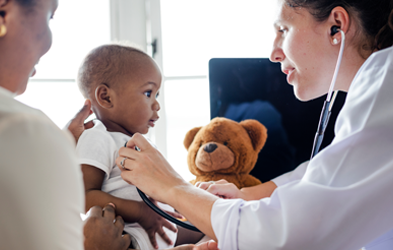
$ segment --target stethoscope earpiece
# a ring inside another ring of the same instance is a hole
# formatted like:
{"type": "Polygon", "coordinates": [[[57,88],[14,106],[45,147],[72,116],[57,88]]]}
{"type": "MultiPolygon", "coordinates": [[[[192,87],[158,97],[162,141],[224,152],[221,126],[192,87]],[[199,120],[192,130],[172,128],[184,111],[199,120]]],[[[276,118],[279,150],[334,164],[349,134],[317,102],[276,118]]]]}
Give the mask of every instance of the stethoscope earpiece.
{"type": "Polygon", "coordinates": [[[336,26],[332,26],[331,31],[331,36],[333,36],[340,31],[340,27],[336,26]]]}

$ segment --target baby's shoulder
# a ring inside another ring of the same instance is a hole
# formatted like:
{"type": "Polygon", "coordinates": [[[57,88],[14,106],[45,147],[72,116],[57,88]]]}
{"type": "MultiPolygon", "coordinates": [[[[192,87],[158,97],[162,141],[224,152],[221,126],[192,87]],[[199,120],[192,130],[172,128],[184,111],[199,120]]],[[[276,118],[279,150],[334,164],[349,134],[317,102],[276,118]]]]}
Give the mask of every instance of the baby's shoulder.
{"type": "Polygon", "coordinates": [[[109,145],[114,143],[114,141],[112,137],[108,131],[106,129],[102,122],[98,120],[94,120],[94,125],[92,128],[88,129],[85,130],[80,137],[78,141],[77,145],[88,143],[100,144],[104,144],[109,145]]]}

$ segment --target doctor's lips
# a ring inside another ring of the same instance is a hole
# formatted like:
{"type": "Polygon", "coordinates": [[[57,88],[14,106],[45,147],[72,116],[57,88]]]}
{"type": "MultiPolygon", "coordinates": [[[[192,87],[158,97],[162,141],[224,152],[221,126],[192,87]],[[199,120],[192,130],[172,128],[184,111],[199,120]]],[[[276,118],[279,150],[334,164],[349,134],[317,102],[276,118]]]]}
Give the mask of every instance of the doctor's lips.
{"type": "Polygon", "coordinates": [[[294,68],[284,68],[286,69],[282,69],[282,72],[287,75],[291,73],[296,69],[294,68]]]}
{"type": "Polygon", "coordinates": [[[290,83],[292,79],[291,77],[293,72],[295,71],[295,68],[285,68],[281,70],[283,71],[282,72],[287,75],[287,82],[290,83]]]}

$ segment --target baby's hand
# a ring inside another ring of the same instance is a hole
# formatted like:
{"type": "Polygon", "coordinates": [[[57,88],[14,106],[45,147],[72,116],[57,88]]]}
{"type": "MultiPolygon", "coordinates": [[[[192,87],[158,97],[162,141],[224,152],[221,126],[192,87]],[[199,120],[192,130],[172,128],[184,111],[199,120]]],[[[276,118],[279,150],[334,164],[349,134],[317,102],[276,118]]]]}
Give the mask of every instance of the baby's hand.
{"type": "MultiPolygon", "coordinates": [[[[173,244],[173,243],[162,228],[165,227],[174,232],[177,232],[177,228],[165,219],[156,213],[146,205],[143,203],[141,206],[141,210],[139,219],[138,223],[144,228],[148,235],[152,245],[153,245],[157,250],[158,246],[155,235],[157,232],[167,244],[173,244]]],[[[166,212],[171,214],[173,216],[180,217],[182,216],[171,212],[166,212]]],[[[153,202],[157,205],[155,201],[153,202]]]]}
{"type": "Polygon", "coordinates": [[[244,198],[242,193],[237,187],[237,186],[232,183],[230,183],[225,180],[218,180],[220,181],[212,182],[214,181],[206,182],[198,182],[194,185],[197,187],[207,191],[221,198],[230,199],[240,198],[244,198]]]}

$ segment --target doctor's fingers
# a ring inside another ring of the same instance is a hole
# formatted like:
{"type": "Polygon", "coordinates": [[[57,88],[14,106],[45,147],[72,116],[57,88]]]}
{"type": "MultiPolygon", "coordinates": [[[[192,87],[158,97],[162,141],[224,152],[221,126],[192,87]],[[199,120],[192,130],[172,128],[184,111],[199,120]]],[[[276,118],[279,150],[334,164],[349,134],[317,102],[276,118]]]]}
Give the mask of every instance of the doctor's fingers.
{"type": "Polygon", "coordinates": [[[137,147],[142,151],[143,151],[152,147],[152,146],[147,140],[145,137],[138,133],[135,133],[129,141],[127,142],[126,147],[129,148],[133,148],[137,147]]]}
{"type": "Polygon", "coordinates": [[[195,187],[205,190],[206,190],[212,185],[213,185],[214,182],[197,182],[195,185],[195,187]]]}
{"type": "MultiPolygon", "coordinates": [[[[134,157],[128,156],[124,156],[120,155],[120,156],[116,158],[115,162],[117,166],[118,166],[121,171],[129,170],[132,171],[132,167],[135,162],[135,158],[138,155],[134,155],[134,152],[130,152],[131,153],[127,155],[133,155],[134,157]]],[[[139,153],[135,151],[136,150],[132,150],[134,151],[137,153],[139,153]]],[[[125,147],[124,149],[126,149],[125,147]]],[[[131,150],[133,149],[129,149],[131,150]]]]}
{"type": "Polygon", "coordinates": [[[228,182],[226,180],[222,179],[218,181],[201,182],[196,182],[195,186],[201,189],[206,190],[212,185],[215,184],[215,185],[220,184],[227,184],[228,182]]]}
{"type": "Polygon", "coordinates": [[[211,241],[204,242],[199,244],[192,249],[194,250],[219,250],[218,248],[218,244],[213,240],[209,240],[211,241]]]}
{"type": "Polygon", "coordinates": [[[232,183],[228,183],[224,184],[215,184],[208,186],[210,187],[205,190],[217,196],[224,198],[237,198],[241,197],[239,195],[240,190],[237,187],[237,186],[232,183]]]}

